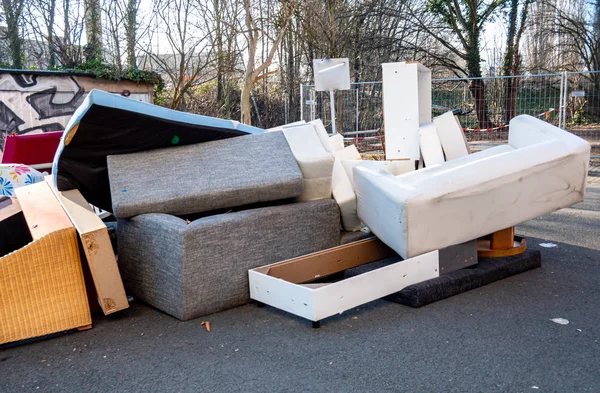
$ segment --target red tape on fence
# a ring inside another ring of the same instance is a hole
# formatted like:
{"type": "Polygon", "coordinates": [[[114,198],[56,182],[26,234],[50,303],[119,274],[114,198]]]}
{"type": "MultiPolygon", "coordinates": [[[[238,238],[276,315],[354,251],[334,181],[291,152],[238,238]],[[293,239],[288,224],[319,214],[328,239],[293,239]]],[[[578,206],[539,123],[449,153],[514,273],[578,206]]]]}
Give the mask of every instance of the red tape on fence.
{"type": "MultiPolygon", "coordinates": [[[[482,132],[487,132],[499,130],[503,129],[508,128],[509,124],[505,124],[500,126],[483,129],[477,128],[462,128],[463,131],[482,132]]],[[[343,141],[353,141],[358,142],[356,141],[374,140],[383,139],[385,135],[377,135],[379,136],[363,137],[354,137],[356,138],[345,137],[343,141]]],[[[546,116],[546,120],[549,120],[549,114],[557,110],[557,109],[553,108],[549,108],[548,110],[541,113],[534,117],[539,117],[546,116]]]]}

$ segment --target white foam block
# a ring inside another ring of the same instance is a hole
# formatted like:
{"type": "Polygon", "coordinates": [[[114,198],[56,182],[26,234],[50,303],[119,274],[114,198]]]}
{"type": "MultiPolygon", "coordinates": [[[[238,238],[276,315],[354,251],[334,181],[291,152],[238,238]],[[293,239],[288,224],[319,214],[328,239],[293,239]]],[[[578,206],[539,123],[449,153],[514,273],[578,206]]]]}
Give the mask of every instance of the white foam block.
{"type": "Polygon", "coordinates": [[[341,150],[335,151],[335,161],[333,173],[332,190],[333,196],[340,208],[343,227],[347,231],[355,231],[360,230],[361,222],[357,214],[356,197],[353,186],[342,164],[343,160],[360,160],[361,156],[353,144],[341,150]]]}
{"type": "Polygon", "coordinates": [[[372,160],[343,160],[342,164],[351,183],[354,189],[354,175],[353,171],[356,166],[366,166],[371,168],[384,170],[396,176],[404,174],[415,170],[415,162],[412,160],[379,161],[372,160]]]}
{"type": "Polygon", "coordinates": [[[444,155],[435,124],[431,122],[429,123],[421,124],[419,128],[419,143],[424,163],[426,167],[443,163],[444,161],[444,155]]]}
{"type": "Polygon", "coordinates": [[[305,124],[307,123],[303,120],[301,120],[299,121],[275,127],[270,128],[265,131],[269,132],[276,131],[281,131],[285,128],[287,127],[291,127],[305,124]]]}
{"type": "Polygon", "coordinates": [[[469,154],[468,144],[459,122],[458,121],[451,111],[449,111],[433,119],[433,123],[436,125],[439,138],[447,161],[462,157],[469,154]]]}
{"type": "Polygon", "coordinates": [[[335,150],[333,146],[330,138],[328,133],[321,120],[317,119],[310,122],[308,123],[313,125],[318,134],[321,139],[323,144],[328,150],[328,151],[332,152],[335,150]]]}
{"type": "Polygon", "coordinates": [[[438,166],[417,171],[396,177],[387,172],[359,166],[353,170],[359,217],[381,240],[405,258],[472,240],[582,201],[584,197],[591,145],[584,140],[531,116],[521,115],[510,121],[509,146],[502,146],[461,157],[438,166]]]}
{"type": "Polygon", "coordinates": [[[334,157],[330,150],[332,148],[324,144],[323,138],[312,124],[305,124],[300,126],[288,127],[283,128],[283,132],[301,170],[304,181],[304,192],[296,199],[299,201],[305,201],[330,198],[332,189],[332,177],[334,161],[334,157]]]}
{"type": "Polygon", "coordinates": [[[345,147],[344,142],[343,136],[342,135],[338,133],[330,137],[330,142],[334,151],[341,150],[345,147]]]}

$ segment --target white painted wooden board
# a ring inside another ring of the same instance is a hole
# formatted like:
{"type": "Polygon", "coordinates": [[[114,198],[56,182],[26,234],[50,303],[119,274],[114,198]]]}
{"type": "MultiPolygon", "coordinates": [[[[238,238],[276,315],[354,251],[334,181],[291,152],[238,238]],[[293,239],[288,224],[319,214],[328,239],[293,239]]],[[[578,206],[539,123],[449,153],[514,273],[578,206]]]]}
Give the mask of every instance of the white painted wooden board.
{"type": "Polygon", "coordinates": [[[316,321],[314,289],[309,288],[280,279],[272,277],[260,272],[259,269],[248,270],[249,276],[250,298],[260,302],[309,320],[316,321]]]}
{"type": "Polygon", "coordinates": [[[425,166],[428,167],[441,164],[445,162],[444,155],[435,124],[431,122],[421,124],[419,130],[419,136],[421,152],[425,166]]]}
{"type": "Polygon", "coordinates": [[[459,123],[451,111],[449,111],[433,119],[433,123],[436,125],[439,138],[447,161],[462,157],[469,154],[468,144],[459,123]]]}
{"type": "Polygon", "coordinates": [[[325,285],[296,284],[266,275],[269,266],[249,270],[250,297],[255,300],[312,321],[318,321],[399,291],[410,285],[440,276],[439,275],[439,266],[438,251],[433,251],[426,254],[389,265],[348,279],[325,285]]]}
{"type": "Polygon", "coordinates": [[[401,62],[399,63],[388,63],[382,64],[383,72],[383,108],[386,149],[386,160],[409,158],[413,160],[419,160],[420,153],[419,140],[419,124],[431,122],[431,71],[417,62],[401,62]]]}
{"type": "Polygon", "coordinates": [[[438,250],[412,258],[344,280],[319,288],[315,290],[315,312],[316,320],[320,320],[333,315],[337,314],[397,292],[411,285],[434,278],[439,276],[439,267],[438,250]]]}

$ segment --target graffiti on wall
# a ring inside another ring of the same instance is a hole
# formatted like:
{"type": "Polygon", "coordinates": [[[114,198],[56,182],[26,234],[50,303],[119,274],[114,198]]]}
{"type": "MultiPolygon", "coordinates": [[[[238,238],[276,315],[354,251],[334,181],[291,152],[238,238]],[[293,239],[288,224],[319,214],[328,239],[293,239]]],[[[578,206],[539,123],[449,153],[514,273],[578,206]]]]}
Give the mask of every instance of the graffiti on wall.
{"type": "Polygon", "coordinates": [[[39,133],[64,130],[72,115],[84,100],[88,92],[95,88],[145,102],[152,102],[153,85],[121,80],[117,81],[87,76],[81,76],[61,73],[57,74],[30,73],[25,71],[21,73],[7,72],[0,73],[0,157],[4,146],[5,135],[18,134],[39,133]]]}
{"type": "Polygon", "coordinates": [[[5,136],[15,133],[19,135],[33,133],[63,130],[70,117],[85,98],[85,90],[78,82],[75,76],[49,76],[29,74],[1,74],[0,79],[0,151],[3,147],[5,136]]]}

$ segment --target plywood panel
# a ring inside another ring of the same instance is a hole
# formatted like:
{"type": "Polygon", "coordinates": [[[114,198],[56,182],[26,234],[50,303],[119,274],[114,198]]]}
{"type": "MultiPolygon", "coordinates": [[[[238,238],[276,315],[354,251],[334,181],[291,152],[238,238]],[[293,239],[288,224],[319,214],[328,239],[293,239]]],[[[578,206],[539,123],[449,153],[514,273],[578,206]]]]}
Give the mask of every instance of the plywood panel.
{"type": "Polygon", "coordinates": [[[341,271],[367,263],[398,255],[377,238],[371,238],[322,251],[275,264],[269,266],[268,275],[295,283],[302,283],[328,276],[341,271]]]}

